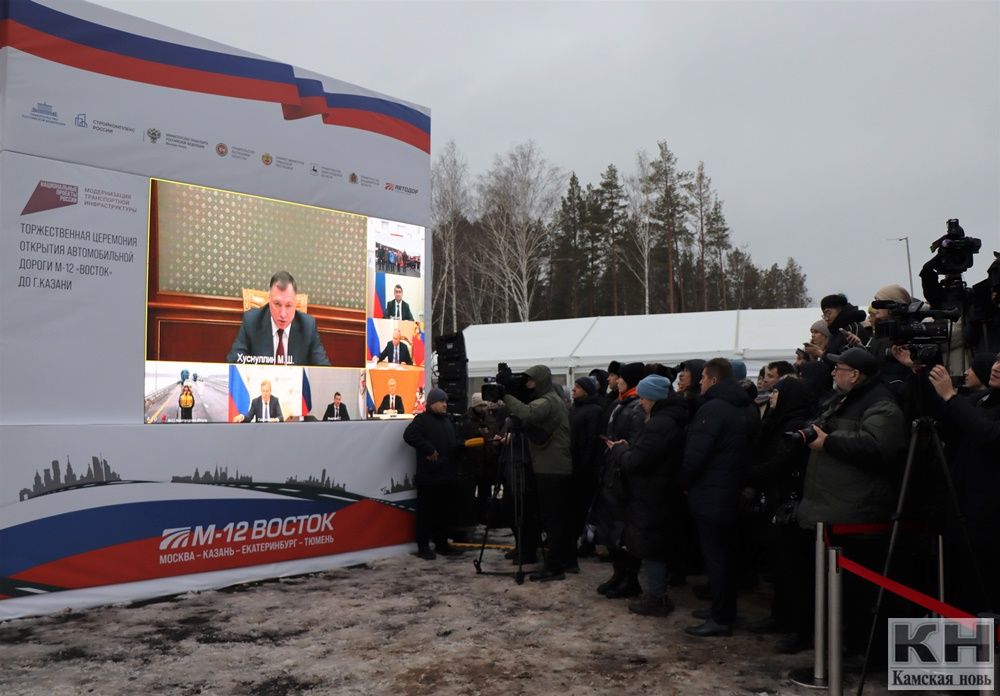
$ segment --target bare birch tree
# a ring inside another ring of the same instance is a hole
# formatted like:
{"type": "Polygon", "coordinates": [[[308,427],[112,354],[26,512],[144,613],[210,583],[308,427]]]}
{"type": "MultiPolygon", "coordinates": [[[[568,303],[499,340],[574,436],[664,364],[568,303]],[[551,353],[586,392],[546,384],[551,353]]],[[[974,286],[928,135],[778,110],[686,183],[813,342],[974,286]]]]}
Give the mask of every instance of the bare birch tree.
{"type": "Polygon", "coordinates": [[[453,140],[447,143],[432,167],[431,174],[431,202],[432,236],[435,248],[434,263],[436,274],[434,282],[432,305],[439,321],[439,333],[446,333],[446,321],[450,318],[450,332],[458,331],[457,254],[459,230],[462,223],[471,213],[472,201],[468,179],[468,165],[453,140]]]}
{"type": "Polygon", "coordinates": [[[544,256],[551,218],[558,204],[563,183],[559,170],[547,162],[534,142],[529,141],[514,147],[504,155],[495,157],[492,168],[480,179],[479,192],[481,212],[480,219],[494,254],[492,268],[506,298],[506,318],[509,322],[512,311],[518,321],[530,321],[540,271],[546,260],[544,256]]]}
{"type": "Polygon", "coordinates": [[[631,258],[627,266],[640,283],[643,293],[643,314],[650,314],[650,276],[654,252],[658,235],[657,229],[652,218],[652,213],[655,202],[655,192],[651,182],[651,168],[648,154],[644,150],[636,154],[636,168],[634,174],[626,177],[625,182],[626,204],[630,223],[627,238],[631,258]]]}

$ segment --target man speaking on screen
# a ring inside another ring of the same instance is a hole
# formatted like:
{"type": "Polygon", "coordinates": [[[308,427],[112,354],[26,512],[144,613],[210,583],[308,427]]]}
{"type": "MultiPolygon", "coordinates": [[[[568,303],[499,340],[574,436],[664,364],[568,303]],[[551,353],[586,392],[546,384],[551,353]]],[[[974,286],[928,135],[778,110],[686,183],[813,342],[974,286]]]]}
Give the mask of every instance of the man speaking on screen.
{"type": "Polygon", "coordinates": [[[227,356],[227,363],[262,363],[284,365],[315,366],[329,366],[330,362],[319,338],[315,319],[295,309],[297,288],[294,278],[286,271],[280,271],[271,276],[267,306],[246,311],[238,334],[227,356]]]}
{"type": "Polygon", "coordinates": [[[260,386],[260,395],[252,400],[248,412],[244,414],[237,414],[233,419],[233,423],[254,422],[281,422],[283,418],[279,400],[276,396],[272,396],[272,386],[270,380],[263,380],[260,386]]]}

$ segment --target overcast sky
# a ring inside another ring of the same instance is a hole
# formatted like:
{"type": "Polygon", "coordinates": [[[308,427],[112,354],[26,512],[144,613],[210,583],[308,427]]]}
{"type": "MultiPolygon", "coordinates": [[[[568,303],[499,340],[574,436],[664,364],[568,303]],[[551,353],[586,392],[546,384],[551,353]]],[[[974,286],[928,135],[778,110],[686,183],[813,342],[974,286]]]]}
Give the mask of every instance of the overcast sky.
{"type": "Polygon", "coordinates": [[[486,171],[494,155],[530,138],[552,163],[594,184],[610,162],[628,173],[638,149],[654,150],[657,140],[666,139],[684,169],[703,161],[722,199],[735,243],[747,246],[758,264],[782,263],[791,255],[803,265],[815,305],[823,294],[842,290],[864,307],[877,287],[892,282],[908,285],[904,244],[887,238],[909,236],[918,296],[920,266],[930,255],[928,244],[945,232],[945,220],[958,216],[968,235],[982,238],[984,248],[966,281],[979,282],[1000,243],[1000,2],[638,2],[489,3],[100,0],[103,5],[431,108],[433,154],[453,138],[476,174],[486,171]]]}

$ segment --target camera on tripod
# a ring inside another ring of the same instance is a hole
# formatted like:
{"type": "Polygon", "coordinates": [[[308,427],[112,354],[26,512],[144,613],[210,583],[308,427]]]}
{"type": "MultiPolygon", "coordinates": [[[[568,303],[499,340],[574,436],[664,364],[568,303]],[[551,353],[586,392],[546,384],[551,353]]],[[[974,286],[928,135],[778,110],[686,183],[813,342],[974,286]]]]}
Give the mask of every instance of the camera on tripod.
{"type": "Polygon", "coordinates": [[[892,319],[877,322],[874,326],[874,338],[888,339],[893,345],[904,346],[908,351],[915,366],[927,367],[943,363],[943,348],[948,343],[950,334],[950,323],[958,320],[961,315],[961,309],[935,310],[922,302],[902,303],[890,300],[877,300],[872,303],[873,309],[887,309],[892,319]]]}
{"type": "Polygon", "coordinates": [[[939,274],[947,276],[960,276],[974,265],[973,255],[979,253],[982,242],[979,238],[966,237],[964,230],[960,225],[958,219],[948,219],[946,234],[932,243],[930,247],[931,251],[936,253],[933,263],[935,269],[939,274]]]}
{"type": "Polygon", "coordinates": [[[509,394],[523,402],[530,401],[530,391],[526,385],[529,378],[525,373],[514,373],[506,363],[499,363],[497,373],[494,378],[487,378],[481,390],[482,397],[485,401],[492,402],[502,401],[504,394],[509,394]]]}

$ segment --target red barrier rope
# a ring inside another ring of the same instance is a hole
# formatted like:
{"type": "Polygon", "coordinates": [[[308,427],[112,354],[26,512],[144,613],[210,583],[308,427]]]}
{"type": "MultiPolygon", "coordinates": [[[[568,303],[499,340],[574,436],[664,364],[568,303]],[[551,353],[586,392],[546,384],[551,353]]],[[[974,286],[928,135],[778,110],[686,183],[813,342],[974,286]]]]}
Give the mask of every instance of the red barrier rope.
{"type": "Polygon", "coordinates": [[[891,532],[892,523],[871,523],[869,524],[834,524],[829,526],[830,533],[834,535],[863,535],[886,534],[891,532]]]}
{"type": "Polygon", "coordinates": [[[923,593],[905,586],[841,555],[838,559],[838,564],[841,568],[885,589],[945,618],[959,619],[964,618],[977,618],[976,616],[954,607],[923,593]]]}

